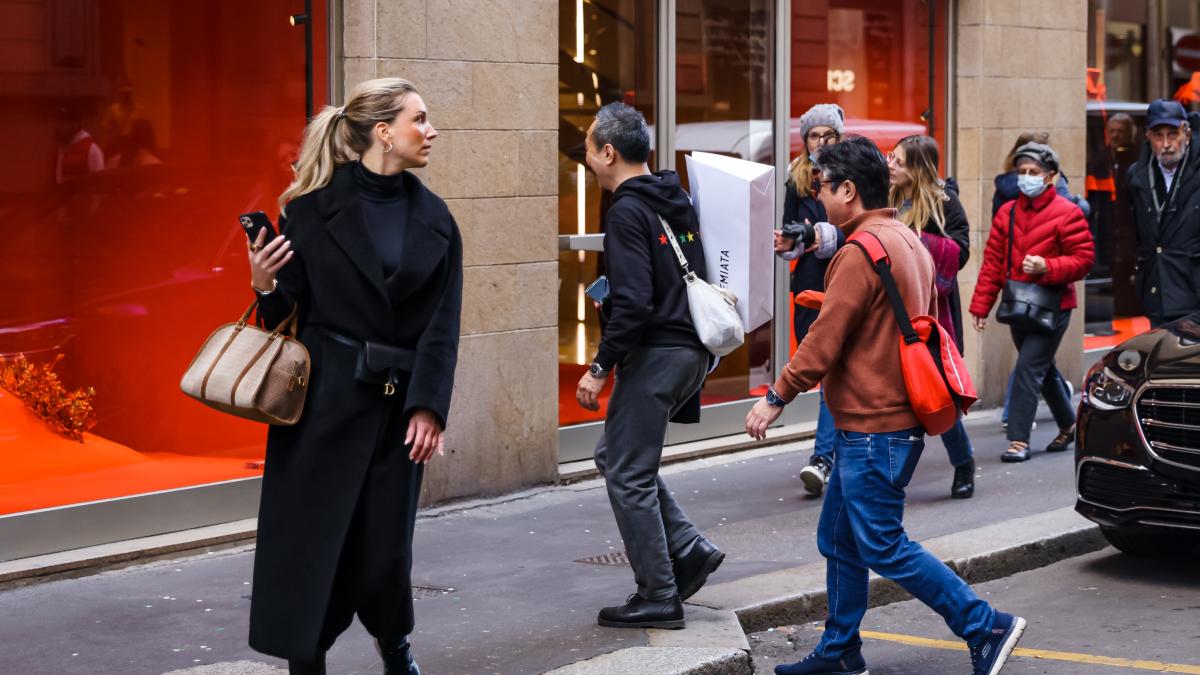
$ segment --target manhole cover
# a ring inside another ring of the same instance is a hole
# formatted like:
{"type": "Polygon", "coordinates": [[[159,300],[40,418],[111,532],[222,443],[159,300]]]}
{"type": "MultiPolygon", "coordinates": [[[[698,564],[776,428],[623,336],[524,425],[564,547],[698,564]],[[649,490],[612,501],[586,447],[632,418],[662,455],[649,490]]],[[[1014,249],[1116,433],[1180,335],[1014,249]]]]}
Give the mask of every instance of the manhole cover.
{"type": "Polygon", "coordinates": [[[619,552],[608,553],[589,557],[578,560],[574,562],[587,564],[613,566],[618,566],[629,565],[629,561],[625,551],[617,551],[619,552]]]}
{"type": "Polygon", "coordinates": [[[414,585],[412,588],[412,596],[414,600],[426,599],[443,596],[453,592],[456,589],[448,588],[425,586],[420,586],[414,585]]]}

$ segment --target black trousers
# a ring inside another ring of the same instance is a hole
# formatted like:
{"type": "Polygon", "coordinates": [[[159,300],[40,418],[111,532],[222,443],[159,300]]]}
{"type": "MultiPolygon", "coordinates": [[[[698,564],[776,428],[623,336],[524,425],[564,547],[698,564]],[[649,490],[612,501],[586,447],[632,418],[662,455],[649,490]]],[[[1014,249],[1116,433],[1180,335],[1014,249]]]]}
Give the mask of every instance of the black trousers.
{"type": "Polygon", "coordinates": [[[1014,367],[1007,435],[1009,441],[1029,442],[1038,403],[1039,393],[1046,401],[1060,429],[1068,429],[1074,424],[1075,412],[1064,388],[1058,383],[1056,375],[1055,355],[1069,324],[1071,311],[1062,311],[1053,333],[1045,333],[1026,331],[1013,327],[1011,331],[1013,341],[1018,350],[1018,358],[1014,367]]]}

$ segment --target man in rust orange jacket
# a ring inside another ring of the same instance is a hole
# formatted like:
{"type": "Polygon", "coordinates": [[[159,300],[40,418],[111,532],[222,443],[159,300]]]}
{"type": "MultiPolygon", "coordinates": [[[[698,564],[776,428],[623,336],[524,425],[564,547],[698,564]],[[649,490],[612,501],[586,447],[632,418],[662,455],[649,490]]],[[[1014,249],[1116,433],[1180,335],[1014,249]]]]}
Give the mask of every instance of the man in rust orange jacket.
{"type": "MultiPolygon", "coordinates": [[[[907,537],[902,524],[905,490],[924,447],[924,431],[909,403],[901,369],[899,351],[900,332],[881,280],[861,248],[849,244],[834,256],[826,275],[826,297],[818,318],[766,398],[756,403],[746,420],[747,433],[759,440],[795,395],[823,382],[826,401],[838,428],[834,446],[834,464],[818,527],[818,548],[827,560],[829,611],[823,636],[813,653],[800,662],[775,668],[779,675],[860,675],[867,672],[859,630],[868,602],[868,570],[895,581],[942,616],[954,633],[968,642],[975,675],[994,675],[1000,671],[1024,630],[1025,619],[996,611],[945,565],[907,537]]],[[[896,220],[894,209],[887,209],[888,171],[884,158],[869,139],[854,137],[822,150],[815,162],[814,191],[830,218],[848,237],[860,231],[876,235],[888,253],[892,273],[910,317],[937,313],[933,261],[915,233],[896,220]]]]}

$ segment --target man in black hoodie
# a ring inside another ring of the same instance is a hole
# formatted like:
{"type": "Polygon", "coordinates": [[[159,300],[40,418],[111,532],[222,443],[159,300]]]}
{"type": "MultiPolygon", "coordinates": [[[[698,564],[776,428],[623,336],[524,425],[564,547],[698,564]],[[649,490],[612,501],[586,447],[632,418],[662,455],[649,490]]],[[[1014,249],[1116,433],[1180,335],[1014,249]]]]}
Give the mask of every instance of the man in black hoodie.
{"type": "Polygon", "coordinates": [[[601,626],[640,628],[681,628],[685,625],[682,601],[697,592],[725,556],[696,530],[658,475],[668,421],[699,421],[699,391],[710,364],[710,354],[699,340],[691,319],[683,276],[675,251],[677,245],[696,274],[704,279],[706,271],[698,219],[674,171],[650,172],[647,163],[650,150],[649,130],[641,113],[622,103],[612,103],[601,108],[586,135],[587,163],[604,189],[614,192],[607,216],[604,249],[610,292],[601,309],[607,321],[596,358],[580,381],[576,397],[583,408],[598,410],[598,394],[614,367],[617,376],[607,413],[604,431],[595,451],[596,465],[605,478],[610,500],[639,589],[624,605],[604,608],[597,619],[601,626]]]}

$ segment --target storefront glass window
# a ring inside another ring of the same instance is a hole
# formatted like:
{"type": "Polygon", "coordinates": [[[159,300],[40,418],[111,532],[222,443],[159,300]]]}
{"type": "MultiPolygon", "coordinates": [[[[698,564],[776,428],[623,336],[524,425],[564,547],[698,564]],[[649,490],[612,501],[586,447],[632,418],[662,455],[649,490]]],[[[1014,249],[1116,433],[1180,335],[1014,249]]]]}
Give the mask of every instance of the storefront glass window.
{"type": "MultiPolygon", "coordinates": [[[[813,104],[836,103],[845,111],[845,133],[867,136],[885,152],[890,151],[899,140],[909,135],[932,134],[943,148],[942,162],[945,167],[945,2],[930,4],[921,0],[831,0],[815,3],[792,3],[790,160],[806,150],[798,120],[813,104]]],[[[796,346],[793,334],[789,354],[796,346]]]]}
{"type": "MultiPolygon", "coordinates": [[[[179,379],[204,338],[219,325],[236,319],[250,302],[244,240],[236,215],[257,209],[277,217],[276,198],[288,182],[305,116],[304,27],[290,27],[288,17],[304,6],[293,1],[82,1],[8,3],[0,66],[0,87],[5,93],[6,156],[0,174],[0,357],[11,370],[22,356],[31,364],[51,364],[66,389],[94,389],[95,423],[79,442],[57,432],[11,391],[0,389],[0,515],[11,513],[260,475],[266,429],[202,407],[179,392],[179,379]]],[[[326,3],[316,1],[312,18],[316,105],[324,104],[327,83],[326,3]]],[[[31,393],[30,400],[53,403],[55,396],[31,393]]]]}
{"type": "MultiPolygon", "coordinates": [[[[584,137],[600,106],[618,100],[641,110],[652,129],[656,122],[657,3],[652,0],[560,0],[560,56],[559,213],[560,235],[601,234],[603,218],[611,194],[602,190],[584,163],[584,137]]],[[[603,271],[603,255],[595,251],[571,250],[560,253],[559,348],[560,425],[565,426],[603,419],[611,384],[601,394],[602,411],[594,413],[581,409],[575,399],[575,388],[599,346],[601,328],[598,313],[583,292],[603,271]]],[[[653,168],[656,162],[653,152],[649,162],[653,168]]]]}
{"type": "MultiPolygon", "coordinates": [[[[774,2],[770,0],[681,0],[677,1],[676,84],[676,168],[686,189],[690,188],[684,156],[693,151],[716,153],[773,166],[775,160],[772,121],[776,91],[774,84],[775,42],[774,2]]],[[[715,371],[709,375],[701,395],[703,405],[732,401],[763,394],[775,377],[772,351],[774,322],[769,322],[749,333],[743,346],[723,359],[715,371]]]]}
{"type": "Polygon", "coordinates": [[[1136,262],[1136,235],[1125,188],[1126,173],[1137,160],[1145,141],[1145,111],[1150,100],[1173,97],[1190,110],[1200,110],[1200,5],[1190,0],[1089,0],[1087,75],[1087,198],[1092,211],[1089,220],[1097,250],[1097,261],[1087,281],[1085,349],[1104,350],[1148,328],[1134,282],[1136,262]]]}

